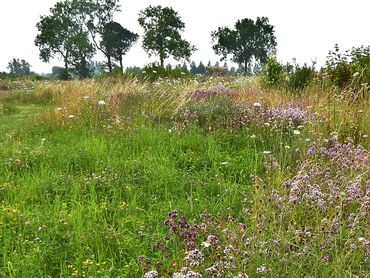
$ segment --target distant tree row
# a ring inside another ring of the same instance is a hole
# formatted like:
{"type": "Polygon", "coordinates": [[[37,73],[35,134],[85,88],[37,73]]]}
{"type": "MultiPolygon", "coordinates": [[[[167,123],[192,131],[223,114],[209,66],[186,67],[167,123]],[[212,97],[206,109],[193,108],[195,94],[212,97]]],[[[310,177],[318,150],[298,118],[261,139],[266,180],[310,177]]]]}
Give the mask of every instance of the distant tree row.
{"type": "Polygon", "coordinates": [[[22,59],[22,60],[14,58],[8,63],[8,67],[10,74],[12,74],[21,76],[25,76],[30,75],[32,74],[31,69],[30,71],[31,66],[29,63],[22,59]]]}
{"type": "MultiPolygon", "coordinates": [[[[60,74],[63,79],[68,79],[71,73],[75,73],[81,78],[86,78],[92,74],[89,63],[98,50],[106,57],[106,67],[110,73],[116,61],[123,70],[123,57],[139,37],[136,33],[129,31],[113,20],[114,12],[120,11],[119,0],[65,0],[57,3],[50,10],[50,15],[42,17],[36,26],[39,31],[34,42],[39,49],[41,59],[46,62],[55,57],[61,58],[64,62],[64,69],[60,74]]],[[[212,32],[213,48],[216,54],[221,55],[223,60],[230,59],[243,67],[245,73],[253,71],[266,61],[270,55],[274,55],[276,47],[276,39],[274,35],[274,27],[270,25],[267,18],[263,17],[254,21],[250,19],[243,19],[236,22],[234,30],[227,27],[219,27],[217,31],[212,32]]],[[[164,67],[165,60],[170,57],[178,60],[182,59],[189,60],[196,47],[182,37],[185,26],[178,13],[170,7],[164,7],[160,6],[150,6],[140,12],[138,21],[144,32],[142,47],[150,56],[154,55],[159,57],[160,66],[164,67]]],[[[195,68],[193,64],[191,72],[205,74],[205,65],[200,65],[195,68]]]]}

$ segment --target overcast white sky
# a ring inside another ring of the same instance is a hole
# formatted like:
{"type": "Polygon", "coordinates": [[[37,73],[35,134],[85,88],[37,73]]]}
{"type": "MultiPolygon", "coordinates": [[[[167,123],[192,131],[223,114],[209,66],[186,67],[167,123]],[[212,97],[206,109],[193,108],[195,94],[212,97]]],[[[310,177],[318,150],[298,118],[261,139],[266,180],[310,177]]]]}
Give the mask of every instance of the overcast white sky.
{"type": "MultiPolygon", "coordinates": [[[[221,26],[233,26],[237,19],[248,18],[254,19],[258,16],[267,16],[274,27],[278,45],[278,59],[284,62],[289,61],[294,57],[301,63],[316,60],[320,66],[324,63],[327,53],[337,42],[342,50],[353,46],[370,45],[370,20],[369,16],[370,0],[313,0],[309,1],[291,0],[229,0],[225,1],[207,0],[190,0],[186,1],[174,0],[121,0],[122,12],[115,14],[115,20],[119,22],[126,28],[142,35],[142,30],[137,21],[139,11],[150,5],[172,6],[180,15],[186,26],[183,36],[197,46],[198,50],[190,59],[197,63],[201,60],[206,64],[209,60],[213,63],[219,60],[219,57],[215,56],[211,47],[210,32],[221,26]]],[[[0,71],[5,71],[9,61],[14,57],[24,59],[32,65],[32,70],[38,72],[50,72],[52,66],[62,64],[57,59],[49,64],[41,62],[38,57],[38,49],[34,44],[34,40],[37,33],[36,24],[42,15],[48,14],[49,10],[58,0],[0,0],[0,71]]],[[[124,58],[124,66],[131,66],[136,65],[141,66],[151,61],[141,47],[141,41],[139,41],[124,58]]],[[[102,56],[97,56],[95,60],[103,60],[102,56]]]]}

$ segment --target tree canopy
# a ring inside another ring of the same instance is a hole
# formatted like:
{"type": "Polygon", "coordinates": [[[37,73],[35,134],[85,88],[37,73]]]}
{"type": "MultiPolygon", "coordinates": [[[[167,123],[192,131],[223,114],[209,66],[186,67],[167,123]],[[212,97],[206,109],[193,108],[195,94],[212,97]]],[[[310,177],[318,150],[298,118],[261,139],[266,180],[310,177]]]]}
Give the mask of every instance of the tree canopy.
{"type": "Polygon", "coordinates": [[[230,29],[227,27],[219,27],[218,30],[211,33],[213,44],[213,48],[216,54],[222,56],[222,60],[227,59],[228,55],[232,56],[232,60],[244,68],[244,72],[247,73],[251,68],[255,68],[266,62],[269,55],[275,54],[277,42],[274,33],[274,27],[269,24],[268,18],[264,17],[257,17],[256,21],[247,18],[239,20],[235,23],[234,29],[230,29]]]}
{"type": "Polygon", "coordinates": [[[120,63],[121,70],[123,70],[122,56],[125,55],[132,45],[140,37],[136,34],[122,27],[119,23],[113,21],[106,24],[103,30],[102,34],[102,38],[100,46],[108,61],[108,65],[109,71],[112,71],[112,64],[111,59],[113,58],[120,63]]]}
{"type": "Polygon", "coordinates": [[[35,44],[39,47],[40,57],[44,62],[49,62],[50,58],[58,57],[63,59],[65,67],[65,73],[64,77],[68,78],[70,66],[79,77],[84,78],[89,76],[90,72],[88,64],[96,51],[96,35],[99,34],[106,24],[112,20],[113,16],[113,12],[119,9],[118,0],[65,0],[56,3],[54,7],[50,9],[50,15],[46,16],[42,16],[40,21],[36,26],[39,32],[36,37],[35,44]]]}
{"type": "Polygon", "coordinates": [[[157,6],[150,6],[140,12],[138,22],[144,28],[143,48],[150,56],[155,55],[159,56],[161,66],[164,67],[164,60],[170,56],[171,56],[177,60],[184,58],[188,60],[196,48],[187,41],[182,38],[181,33],[184,31],[185,25],[176,11],[169,7],[163,7],[159,5],[157,6]]]}

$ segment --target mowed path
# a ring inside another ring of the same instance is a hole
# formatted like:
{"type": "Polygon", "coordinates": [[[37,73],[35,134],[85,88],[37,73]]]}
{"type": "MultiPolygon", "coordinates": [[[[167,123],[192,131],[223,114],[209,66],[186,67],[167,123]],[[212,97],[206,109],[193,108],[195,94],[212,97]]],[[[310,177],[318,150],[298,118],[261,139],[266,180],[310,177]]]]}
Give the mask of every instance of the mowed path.
{"type": "Polygon", "coordinates": [[[11,135],[24,130],[30,126],[35,115],[39,114],[43,110],[45,110],[45,105],[39,104],[27,104],[21,103],[23,104],[11,104],[11,112],[7,113],[3,115],[0,114],[0,140],[4,140],[7,137],[11,135]]]}

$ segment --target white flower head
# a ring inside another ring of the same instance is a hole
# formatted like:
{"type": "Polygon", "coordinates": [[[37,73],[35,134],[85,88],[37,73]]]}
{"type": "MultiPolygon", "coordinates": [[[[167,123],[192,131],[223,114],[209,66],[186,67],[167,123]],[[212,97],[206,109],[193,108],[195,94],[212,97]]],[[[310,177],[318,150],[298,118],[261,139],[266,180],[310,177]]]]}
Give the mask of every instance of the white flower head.
{"type": "Polygon", "coordinates": [[[294,130],[293,133],[295,135],[299,135],[302,133],[298,130],[294,130]]]}
{"type": "Polygon", "coordinates": [[[254,108],[255,107],[259,107],[257,108],[261,107],[261,104],[259,102],[257,102],[253,103],[254,108]]]}
{"type": "Polygon", "coordinates": [[[202,242],[201,245],[202,246],[206,248],[208,248],[212,245],[210,243],[206,242],[202,242]]]}
{"type": "Polygon", "coordinates": [[[98,103],[98,105],[106,105],[106,102],[103,100],[99,100],[98,103]]]}

